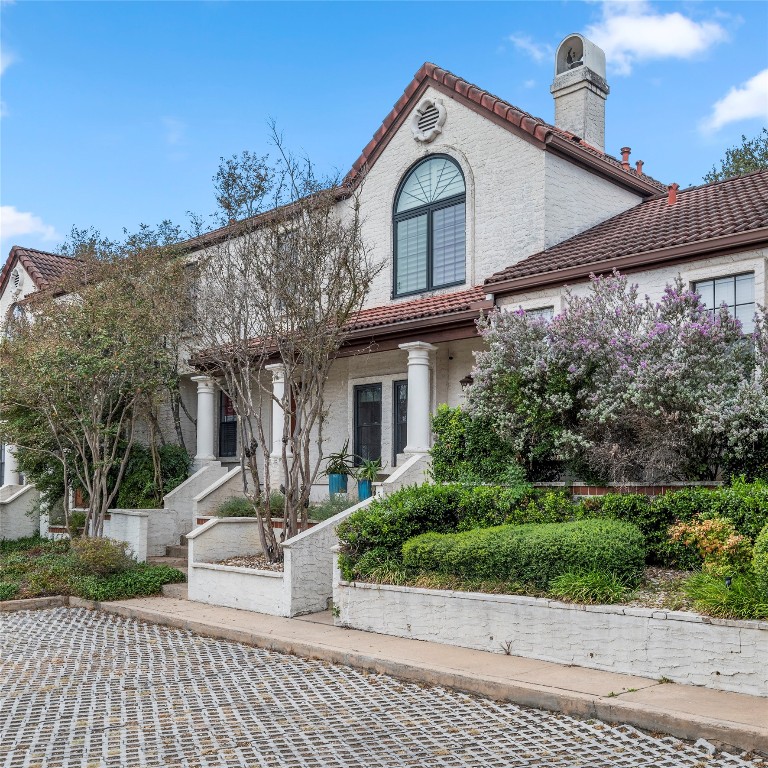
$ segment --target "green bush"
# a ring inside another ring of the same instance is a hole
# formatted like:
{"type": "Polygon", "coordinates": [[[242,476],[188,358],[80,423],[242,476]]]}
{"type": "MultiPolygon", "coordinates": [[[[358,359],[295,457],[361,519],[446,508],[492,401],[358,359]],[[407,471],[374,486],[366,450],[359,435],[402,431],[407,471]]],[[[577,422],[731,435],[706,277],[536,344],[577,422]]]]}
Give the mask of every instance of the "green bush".
{"type": "Polygon", "coordinates": [[[344,496],[343,494],[339,494],[312,505],[309,507],[308,512],[309,519],[320,522],[328,519],[356,504],[357,502],[344,496]]]}
{"type": "Polygon", "coordinates": [[[638,583],[642,576],[645,558],[644,537],[633,524],[614,520],[583,520],[567,523],[509,525],[450,534],[427,533],[410,539],[403,545],[403,561],[406,567],[419,571],[435,571],[454,575],[463,579],[501,579],[520,582],[546,588],[553,579],[566,573],[598,571],[610,573],[632,585],[638,583]]]}
{"type": "Polygon", "coordinates": [[[632,590],[624,580],[620,579],[613,574],[599,571],[591,571],[582,573],[569,572],[557,577],[550,582],[548,591],[551,596],[566,600],[583,604],[609,604],[622,602],[626,600],[632,590]]]}
{"type": "Polygon", "coordinates": [[[354,513],[340,523],[337,530],[342,548],[340,562],[345,579],[350,580],[366,576],[369,572],[366,567],[379,567],[383,562],[400,561],[402,554],[402,545],[413,536],[430,531],[444,532],[463,531],[498,525],[564,521],[574,518],[574,505],[564,493],[534,491],[527,483],[515,487],[483,486],[472,487],[455,484],[424,484],[403,489],[383,499],[376,499],[369,506],[354,513]],[[363,554],[374,552],[362,561],[363,554]]]}
{"type": "Polygon", "coordinates": [[[213,514],[217,517],[256,517],[256,511],[251,501],[244,497],[232,497],[224,501],[215,509],[213,514]]]}
{"type": "Polygon", "coordinates": [[[692,600],[697,611],[720,618],[745,619],[755,620],[768,618],[768,597],[762,589],[754,575],[748,574],[734,576],[728,586],[723,578],[702,572],[696,574],[685,583],[684,588],[686,595],[692,600]]]}
{"type": "Polygon", "coordinates": [[[125,542],[118,542],[101,538],[91,537],[87,538],[75,539],[71,541],[71,559],[74,572],[84,575],[104,576],[121,573],[135,566],[136,562],[129,552],[125,542]]]}
{"type": "Polygon", "coordinates": [[[77,596],[87,599],[98,601],[105,601],[157,594],[161,592],[163,584],[182,582],[187,579],[180,570],[164,566],[153,566],[140,564],[129,570],[103,577],[91,575],[82,575],[73,579],[71,583],[72,590],[77,596]]]}
{"type": "Polygon", "coordinates": [[[472,419],[461,407],[451,408],[444,404],[439,406],[432,420],[432,429],[435,435],[434,444],[430,452],[432,459],[431,471],[435,482],[479,482],[514,484],[524,479],[524,472],[516,461],[513,449],[498,437],[490,424],[478,419],[472,419]]]}
{"type": "Polygon", "coordinates": [[[768,603],[768,525],[767,523],[755,541],[753,549],[753,553],[752,568],[758,588],[761,590],[764,598],[768,603]]]}
{"type": "Polygon", "coordinates": [[[683,489],[651,499],[642,494],[621,494],[615,493],[584,499],[580,507],[579,517],[612,519],[630,522],[637,526],[645,537],[649,563],[669,567],[674,566],[684,570],[690,570],[701,565],[701,560],[697,553],[678,542],[670,541],[668,533],[670,526],[679,521],[688,521],[709,504],[711,499],[705,495],[712,492],[702,489],[683,489]]]}
{"type": "Polygon", "coordinates": [[[158,507],[162,502],[162,495],[167,494],[183,482],[187,477],[191,461],[189,454],[180,446],[171,444],[164,445],[158,448],[162,486],[162,493],[156,482],[154,465],[151,452],[147,447],[135,443],[131,448],[127,467],[117,495],[117,507],[130,509],[158,507]]]}
{"type": "Polygon", "coordinates": [[[19,586],[17,583],[5,581],[0,581],[0,601],[12,600],[19,592],[19,586]]]}

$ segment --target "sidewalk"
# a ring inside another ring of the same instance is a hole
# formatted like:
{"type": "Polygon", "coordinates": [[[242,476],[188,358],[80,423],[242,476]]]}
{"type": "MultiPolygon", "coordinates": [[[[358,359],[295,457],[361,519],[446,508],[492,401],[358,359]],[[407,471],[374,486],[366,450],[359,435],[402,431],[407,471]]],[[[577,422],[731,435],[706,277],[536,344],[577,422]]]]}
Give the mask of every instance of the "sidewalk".
{"type": "Polygon", "coordinates": [[[629,724],[653,732],[661,732],[692,741],[701,738],[717,744],[768,754],[768,699],[692,686],[665,684],[651,679],[388,636],[335,627],[330,612],[291,619],[202,604],[169,597],[151,597],[99,604],[70,597],[70,605],[93,608],[148,622],[189,630],[195,633],[397,677],[404,680],[441,686],[536,708],[559,711],[576,716],[629,724]]]}

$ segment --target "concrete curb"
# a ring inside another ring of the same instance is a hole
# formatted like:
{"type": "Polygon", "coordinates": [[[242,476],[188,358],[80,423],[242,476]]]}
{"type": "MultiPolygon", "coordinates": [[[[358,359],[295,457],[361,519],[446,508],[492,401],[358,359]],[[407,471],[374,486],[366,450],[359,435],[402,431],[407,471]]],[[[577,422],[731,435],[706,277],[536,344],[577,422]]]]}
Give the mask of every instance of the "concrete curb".
{"type": "Polygon", "coordinates": [[[489,675],[480,676],[437,665],[415,664],[329,645],[303,642],[292,638],[229,627],[222,627],[142,608],[70,598],[68,605],[102,611],[146,622],[190,631],[200,635],[241,643],[264,649],[332,663],[342,664],[364,671],[390,675],[401,680],[444,687],[493,699],[585,718],[595,718],[611,723],[625,723],[648,731],[666,733],[679,738],[694,741],[701,738],[733,749],[768,753],[768,724],[763,728],[665,709],[638,702],[622,701],[620,696],[608,697],[571,691],[560,688],[519,681],[502,680],[489,675]]]}
{"type": "Polygon", "coordinates": [[[52,597],[31,598],[15,600],[0,601],[0,613],[5,612],[14,612],[28,610],[37,610],[61,607],[65,607],[70,605],[68,596],[50,596],[52,597]]]}

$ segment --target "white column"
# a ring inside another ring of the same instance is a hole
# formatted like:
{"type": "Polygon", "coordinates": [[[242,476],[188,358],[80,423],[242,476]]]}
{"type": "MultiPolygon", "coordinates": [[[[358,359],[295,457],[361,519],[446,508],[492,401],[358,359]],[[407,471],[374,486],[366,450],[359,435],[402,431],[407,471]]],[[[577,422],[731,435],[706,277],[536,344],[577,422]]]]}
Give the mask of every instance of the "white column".
{"type": "Polygon", "coordinates": [[[399,345],[400,349],[408,352],[408,389],[407,412],[407,444],[403,453],[425,453],[429,451],[431,443],[431,409],[430,405],[431,397],[431,353],[438,348],[433,345],[423,342],[412,342],[399,345]]]}
{"type": "Polygon", "coordinates": [[[11,445],[5,445],[5,462],[4,477],[0,479],[0,485],[5,485],[12,484],[17,485],[19,482],[19,474],[18,467],[14,450],[15,446],[11,445]]]}
{"type": "Polygon", "coordinates": [[[215,460],[214,443],[214,429],[215,407],[214,397],[215,393],[215,382],[213,378],[201,375],[192,377],[192,381],[197,382],[197,452],[194,461],[199,468],[202,463],[215,460]]]}
{"type": "Polygon", "coordinates": [[[272,457],[278,457],[282,455],[283,443],[284,417],[284,408],[279,404],[283,402],[285,391],[285,370],[283,364],[273,364],[265,366],[272,375],[272,391],[273,395],[272,408],[272,447],[270,453],[272,457]]]}

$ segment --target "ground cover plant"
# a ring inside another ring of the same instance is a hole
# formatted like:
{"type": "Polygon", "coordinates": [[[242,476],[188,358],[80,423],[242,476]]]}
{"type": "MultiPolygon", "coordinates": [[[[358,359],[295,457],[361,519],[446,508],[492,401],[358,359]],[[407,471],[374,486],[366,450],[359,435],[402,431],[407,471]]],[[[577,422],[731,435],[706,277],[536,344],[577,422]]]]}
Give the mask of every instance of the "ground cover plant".
{"type": "Polygon", "coordinates": [[[54,595],[70,595],[101,601],[156,594],[160,592],[164,584],[185,581],[185,575],[175,568],[137,563],[126,550],[125,545],[100,538],[90,538],[71,541],[67,539],[55,541],[38,537],[32,537],[15,541],[0,541],[0,600],[18,599],[54,595]]]}

